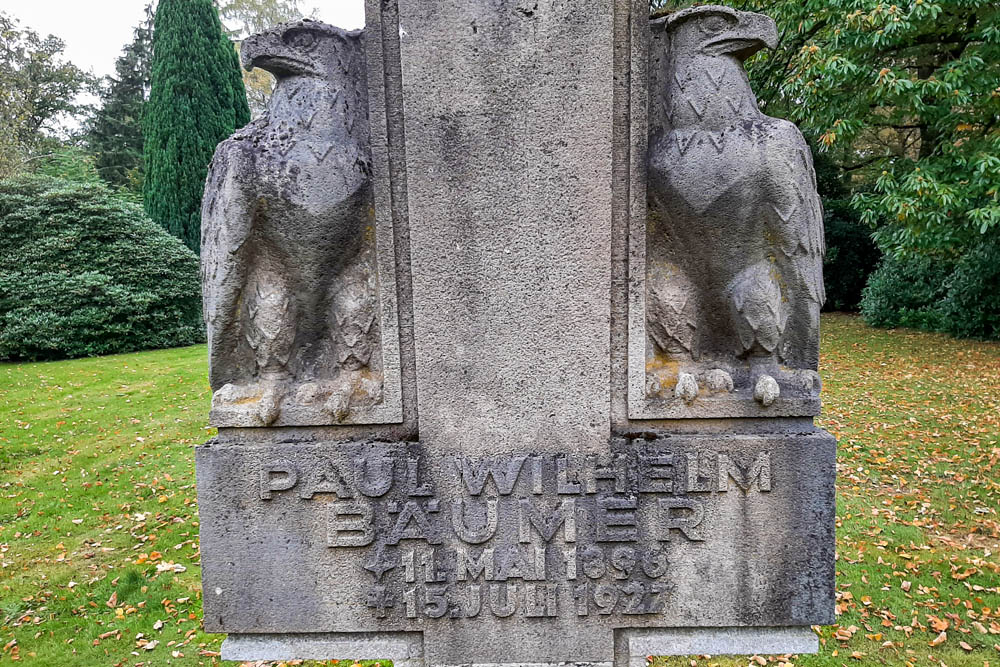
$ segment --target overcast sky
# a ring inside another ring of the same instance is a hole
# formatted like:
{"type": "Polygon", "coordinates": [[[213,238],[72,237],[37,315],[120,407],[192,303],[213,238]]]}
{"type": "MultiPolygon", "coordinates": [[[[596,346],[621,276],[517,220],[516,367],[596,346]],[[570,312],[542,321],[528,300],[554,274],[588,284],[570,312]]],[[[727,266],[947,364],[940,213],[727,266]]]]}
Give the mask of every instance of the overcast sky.
{"type": "MultiPolygon", "coordinates": [[[[82,69],[90,70],[99,76],[113,73],[115,61],[124,45],[131,41],[133,28],[142,20],[147,0],[0,0],[0,10],[19,19],[22,25],[29,27],[43,35],[54,34],[66,43],[65,57],[82,69]]],[[[364,26],[363,0],[308,0],[301,5],[316,7],[318,19],[346,29],[356,29],[364,26]]]]}

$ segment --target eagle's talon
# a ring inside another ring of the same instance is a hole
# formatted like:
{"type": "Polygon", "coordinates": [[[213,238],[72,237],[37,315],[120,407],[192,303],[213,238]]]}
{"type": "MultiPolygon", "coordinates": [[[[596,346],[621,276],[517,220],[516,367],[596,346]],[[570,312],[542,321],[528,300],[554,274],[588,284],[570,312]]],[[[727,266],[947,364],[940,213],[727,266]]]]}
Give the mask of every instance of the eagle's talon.
{"type": "Polygon", "coordinates": [[[777,382],[772,376],[764,374],[760,376],[756,383],[754,390],[754,399],[764,407],[770,407],[780,395],[780,388],[777,382]]]}
{"type": "Polygon", "coordinates": [[[285,392],[285,388],[283,383],[266,383],[263,394],[258,405],[257,412],[264,426],[271,426],[280,417],[281,405],[285,392]]]}
{"type": "Polygon", "coordinates": [[[686,404],[691,404],[698,395],[699,391],[698,385],[695,376],[689,373],[680,373],[674,391],[676,397],[682,399],[686,404]]]}
{"type": "Polygon", "coordinates": [[[707,388],[713,393],[731,393],[734,388],[734,383],[731,374],[721,369],[712,369],[706,373],[705,380],[707,388]]]}
{"type": "Polygon", "coordinates": [[[350,398],[342,393],[338,392],[334,392],[324,404],[323,411],[330,415],[337,422],[343,422],[349,416],[350,410],[350,398]]]}

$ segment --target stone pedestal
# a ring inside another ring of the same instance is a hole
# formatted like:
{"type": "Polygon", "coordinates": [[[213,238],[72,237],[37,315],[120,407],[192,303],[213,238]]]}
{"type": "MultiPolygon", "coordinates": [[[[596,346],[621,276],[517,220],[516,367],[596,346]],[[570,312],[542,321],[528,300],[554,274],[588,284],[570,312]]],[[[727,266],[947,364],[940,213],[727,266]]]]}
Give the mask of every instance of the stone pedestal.
{"type": "MultiPolygon", "coordinates": [[[[369,0],[365,46],[378,284],[385,323],[381,330],[384,402],[327,422],[278,418],[268,427],[220,422],[219,438],[196,449],[206,631],[228,633],[222,657],[233,660],[374,658],[409,665],[592,663],[606,665],[645,664],[645,655],[810,652],[818,647],[810,626],[834,622],[835,440],[811,422],[819,404],[811,386],[790,397],[785,375],[777,374],[785,397],[766,407],[742,384],[726,395],[684,395],[681,368],[652,346],[647,328],[646,177],[650,61],[655,48],[644,0],[443,0],[369,0]],[[646,374],[655,366],[656,392],[646,374]]],[[[757,380],[761,371],[728,365],[737,385],[757,380]]]]}
{"type": "MultiPolygon", "coordinates": [[[[765,645],[779,652],[798,652],[816,642],[809,625],[833,622],[833,527],[835,443],[828,434],[818,431],[776,435],[645,435],[614,438],[601,454],[527,449],[440,454],[422,443],[302,442],[266,445],[208,444],[197,454],[206,630],[259,637],[232,641],[229,655],[279,659],[291,650],[280,638],[292,632],[295,646],[310,646],[307,658],[338,638],[325,632],[420,634],[422,655],[433,664],[512,663],[609,660],[616,633],[633,629],[628,642],[661,647],[654,653],[756,653],[765,645]],[[320,637],[304,645],[300,634],[320,637]]],[[[355,657],[370,644],[356,644],[355,657]]]]}

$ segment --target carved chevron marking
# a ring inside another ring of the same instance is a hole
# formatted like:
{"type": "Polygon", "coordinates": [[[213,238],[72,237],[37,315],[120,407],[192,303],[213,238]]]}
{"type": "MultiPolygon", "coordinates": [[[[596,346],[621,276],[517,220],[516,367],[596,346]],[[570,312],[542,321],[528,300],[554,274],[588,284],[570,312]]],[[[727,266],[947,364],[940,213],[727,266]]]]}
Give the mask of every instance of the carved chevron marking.
{"type": "Polygon", "coordinates": [[[718,153],[722,153],[725,140],[725,134],[721,132],[717,133],[711,132],[706,132],[707,137],[714,146],[718,153]]]}
{"type": "Polygon", "coordinates": [[[720,90],[722,82],[726,76],[724,71],[718,73],[718,78],[716,78],[711,69],[706,67],[703,71],[716,90],[720,90]]]}
{"type": "Polygon", "coordinates": [[[771,206],[772,208],[782,221],[787,224],[798,209],[799,205],[793,203],[786,213],[781,211],[778,206],[772,203],[771,206]]]}
{"type": "Polygon", "coordinates": [[[806,199],[805,189],[802,187],[805,185],[802,181],[802,171],[797,172],[791,161],[786,159],[784,164],[791,174],[797,174],[797,177],[790,180],[790,183],[795,191],[800,202],[804,203],[806,199]]]}
{"type": "Polygon", "coordinates": [[[703,105],[700,109],[698,107],[692,99],[688,98],[688,103],[696,115],[699,120],[702,120],[706,109],[707,105],[703,105]]]}
{"type": "Polygon", "coordinates": [[[802,163],[803,169],[803,173],[808,174],[814,175],[811,164],[809,158],[804,151],[800,149],[798,152],[798,155],[802,163]]]}
{"type": "Polygon", "coordinates": [[[279,153],[283,158],[288,156],[289,154],[295,146],[295,142],[286,139],[281,141],[280,138],[276,144],[277,149],[279,153]]]}
{"type": "Polygon", "coordinates": [[[682,92],[685,90],[685,84],[684,80],[680,77],[678,72],[675,71],[673,75],[674,80],[682,92]]]}
{"type": "Polygon", "coordinates": [[[315,110],[307,119],[302,122],[303,128],[310,129],[319,113],[319,110],[315,110]]]}
{"type": "Polygon", "coordinates": [[[676,110],[674,106],[666,102],[664,104],[665,114],[666,120],[672,125],[674,125],[676,114],[676,110]]]}
{"type": "Polygon", "coordinates": [[[331,144],[326,145],[325,149],[318,150],[311,144],[307,144],[308,148],[315,158],[318,164],[324,162],[335,146],[331,144]]]}
{"type": "Polygon", "coordinates": [[[684,139],[681,133],[675,131],[674,136],[679,152],[684,155],[698,135],[697,131],[688,134],[684,139]]]}
{"type": "Polygon", "coordinates": [[[731,98],[727,97],[726,101],[728,105],[735,113],[739,113],[743,106],[744,98],[740,97],[735,101],[731,98]]]}

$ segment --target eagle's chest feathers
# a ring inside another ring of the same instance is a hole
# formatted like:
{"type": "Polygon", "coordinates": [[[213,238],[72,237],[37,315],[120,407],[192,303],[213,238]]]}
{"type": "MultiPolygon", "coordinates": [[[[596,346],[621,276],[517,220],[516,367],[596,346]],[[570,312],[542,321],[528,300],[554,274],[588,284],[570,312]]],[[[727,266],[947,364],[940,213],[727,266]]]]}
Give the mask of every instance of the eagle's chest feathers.
{"type": "Polygon", "coordinates": [[[662,101],[664,131],[655,137],[650,148],[654,157],[651,168],[659,173],[654,181],[669,190],[668,199],[673,201],[672,208],[687,209],[690,214],[705,214],[720,198],[743,190],[757,180],[762,162],[757,155],[762,137],[761,122],[764,118],[760,113],[743,71],[738,65],[714,58],[691,58],[674,63],[664,74],[667,80],[662,101]]]}
{"type": "Polygon", "coordinates": [[[343,125],[332,126],[318,118],[311,120],[307,114],[289,118],[275,119],[256,131],[255,177],[253,187],[255,198],[252,228],[255,236],[266,243],[287,249],[291,254],[334,255],[354,246],[363,239],[372,217],[372,189],[370,160],[366,145],[361,142],[343,125]]]}
{"type": "Polygon", "coordinates": [[[304,210],[318,217],[341,207],[344,201],[352,199],[358,191],[370,185],[370,165],[364,145],[355,139],[345,128],[329,132],[310,132],[310,119],[306,117],[294,123],[282,120],[268,126],[265,131],[266,151],[261,153],[263,162],[258,171],[261,175],[262,189],[274,193],[275,205],[304,210]]]}
{"type": "Polygon", "coordinates": [[[662,194],[677,213],[683,213],[684,208],[691,215],[704,215],[719,199],[734,200],[731,203],[740,204],[745,192],[749,197],[758,189],[765,163],[761,157],[756,128],[749,122],[744,125],[714,130],[686,127],[664,132],[654,140],[651,169],[657,173],[654,182],[667,189],[662,194]]]}

